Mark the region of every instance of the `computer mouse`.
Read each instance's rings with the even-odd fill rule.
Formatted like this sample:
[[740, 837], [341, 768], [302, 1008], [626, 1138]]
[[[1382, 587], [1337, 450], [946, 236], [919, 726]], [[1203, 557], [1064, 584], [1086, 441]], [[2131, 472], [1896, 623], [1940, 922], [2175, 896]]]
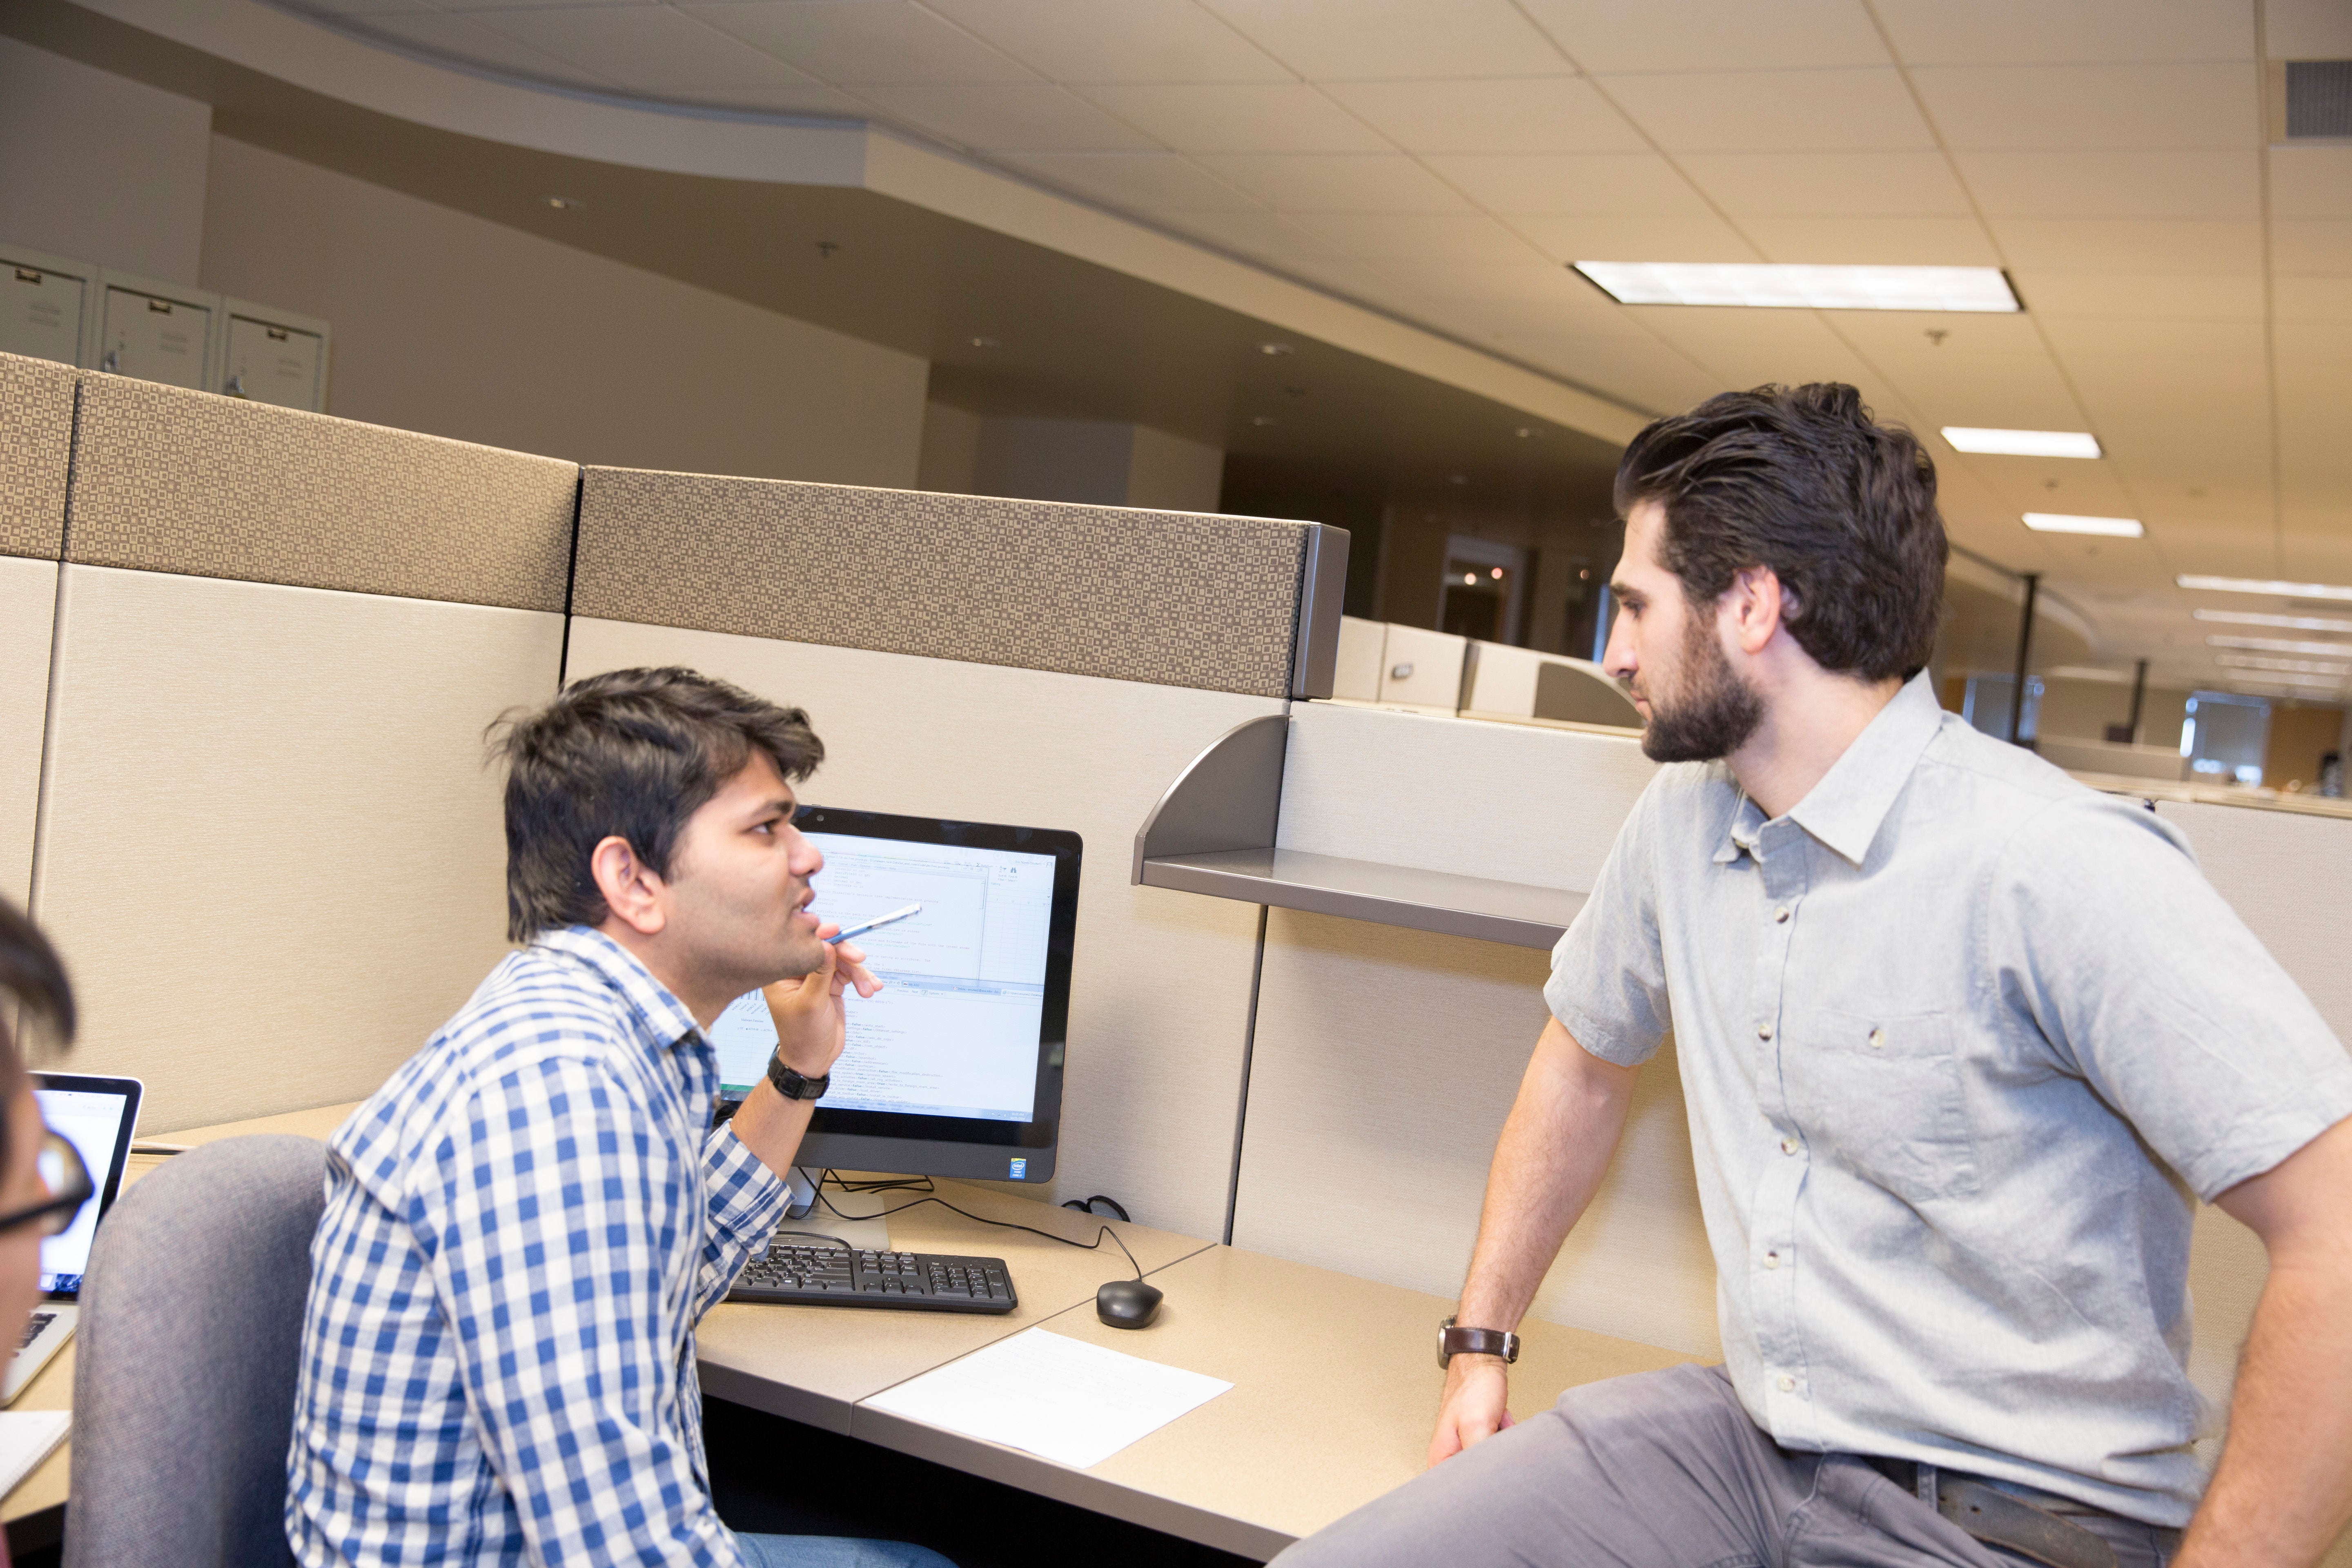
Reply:
[[1097, 1291], [1097, 1303], [1098, 1319], [1106, 1325], [1124, 1329], [1140, 1329], [1150, 1323], [1163, 1300], [1163, 1291], [1139, 1279], [1115, 1280], [1106, 1283]]

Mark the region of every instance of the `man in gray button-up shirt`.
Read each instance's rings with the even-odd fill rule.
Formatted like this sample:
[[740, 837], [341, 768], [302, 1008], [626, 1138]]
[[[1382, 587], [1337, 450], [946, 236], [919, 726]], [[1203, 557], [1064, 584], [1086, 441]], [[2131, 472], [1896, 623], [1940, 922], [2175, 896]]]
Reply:
[[[1298, 1563], [2315, 1563], [2352, 1511], [2352, 1061], [2301, 993], [2203, 879], [2179, 833], [2135, 802], [2101, 795], [1942, 711], [1927, 678], [1946, 551], [1930, 464], [1907, 434], [1874, 426], [1852, 388], [1822, 386], [1725, 395], [1637, 437], [1619, 474], [1628, 531], [1609, 668], [1631, 681], [1662, 771], [1624, 825], [1588, 904], [1558, 947], [1546, 998], [1552, 1012], [1496, 1152], [1428, 1474], [1293, 1551]], [[1606, 1167], [1624, 1123], [1633, 1074], [1674, 1032], [1717, 1282], [1725, 1364], [1593, 1384], [1507, 1433], [1505, 1358], [1461, 1330], [1512, 1331]], [[2273, 1261], [2211, 1488], [2191, 1444], [2213, 1428], [2185, 1373], [2191, 1196], [2218, 1204], [2261, 1236]]]

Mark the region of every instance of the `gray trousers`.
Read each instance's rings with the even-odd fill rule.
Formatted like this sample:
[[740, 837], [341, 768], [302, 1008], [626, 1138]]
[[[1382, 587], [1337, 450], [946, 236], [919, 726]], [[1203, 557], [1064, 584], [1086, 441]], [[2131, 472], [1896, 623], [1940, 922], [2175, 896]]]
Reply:
[[[1284, 1568], [2040, 1568], [2030, 1560], [1984, 1545], [1856, 1458], [1785, 1452], [1751, 1422], [1720, 1368], [1688, 1365], [1572, 1388], [1552, 1408], [1475, 1446], [1289, 1548], [1275, 1561]], [[2109, 1541], [2122, 1568], [2164, 1568], [2179, 1532], [2087, 1510], [2067, 1518]]]

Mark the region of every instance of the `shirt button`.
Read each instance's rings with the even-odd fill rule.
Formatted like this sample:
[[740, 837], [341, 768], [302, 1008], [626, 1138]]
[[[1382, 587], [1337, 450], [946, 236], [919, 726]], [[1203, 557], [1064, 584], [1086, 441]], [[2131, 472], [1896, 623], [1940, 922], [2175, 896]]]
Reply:
[[1768, 1022], [1759, 1024], [1757, 1027], [1757, 1033], [1759, 1039], [1769, 1041], [1773, 1037], [1773, 1026]]
[[1775, 923], [1785, 923], [1790, 919], [1790, 911], [1787, 907], [1783, 906], [1775, 910], [1774, 918]]
[[1782, 1373], [1776, 1380], [1776, 1386], [1781, 1393], [1794, 1393], [1796, 1386], [1796, 1381], [1792, 1375]]
[[1780, 1141], [1780, 1147], [1784, 1155], [1794, 1155], [1799, 1152], [1800, 1144], [1794, 1137], [1785, 1137]]
[[1873, 1028], [1868, 1037], [1868, 1044], [1873, 1049], [1883, 1048], [1885, 1043], [1885, 1034], [1883, 1028]]
[[1776, 1251], [1768, 1251], [1763, 1257], [1763, 1265], [1768, 1270], [1776, 1269], [1780, 1266], [1781, 1259], [1780, 1254]]

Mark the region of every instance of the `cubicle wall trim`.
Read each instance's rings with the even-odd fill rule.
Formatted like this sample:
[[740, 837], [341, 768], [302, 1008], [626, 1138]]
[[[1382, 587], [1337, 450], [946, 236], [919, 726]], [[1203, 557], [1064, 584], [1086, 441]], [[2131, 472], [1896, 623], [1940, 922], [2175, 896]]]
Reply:
[[48, 658], [46, 673], [41, 752], [38, 766], [34, 826], [26, 882], [26, 919], [39, 923], [42, 883], [37, 872], [50, 824], [56, 729], [59, 713], [60, 642], [63, 636], [67, 575], [66, 563], [74, 513], [74, 489], [79, 470], [80, 406], [85, 377], [77, 372], [68, 445], [68, 458], [52, 603]]

